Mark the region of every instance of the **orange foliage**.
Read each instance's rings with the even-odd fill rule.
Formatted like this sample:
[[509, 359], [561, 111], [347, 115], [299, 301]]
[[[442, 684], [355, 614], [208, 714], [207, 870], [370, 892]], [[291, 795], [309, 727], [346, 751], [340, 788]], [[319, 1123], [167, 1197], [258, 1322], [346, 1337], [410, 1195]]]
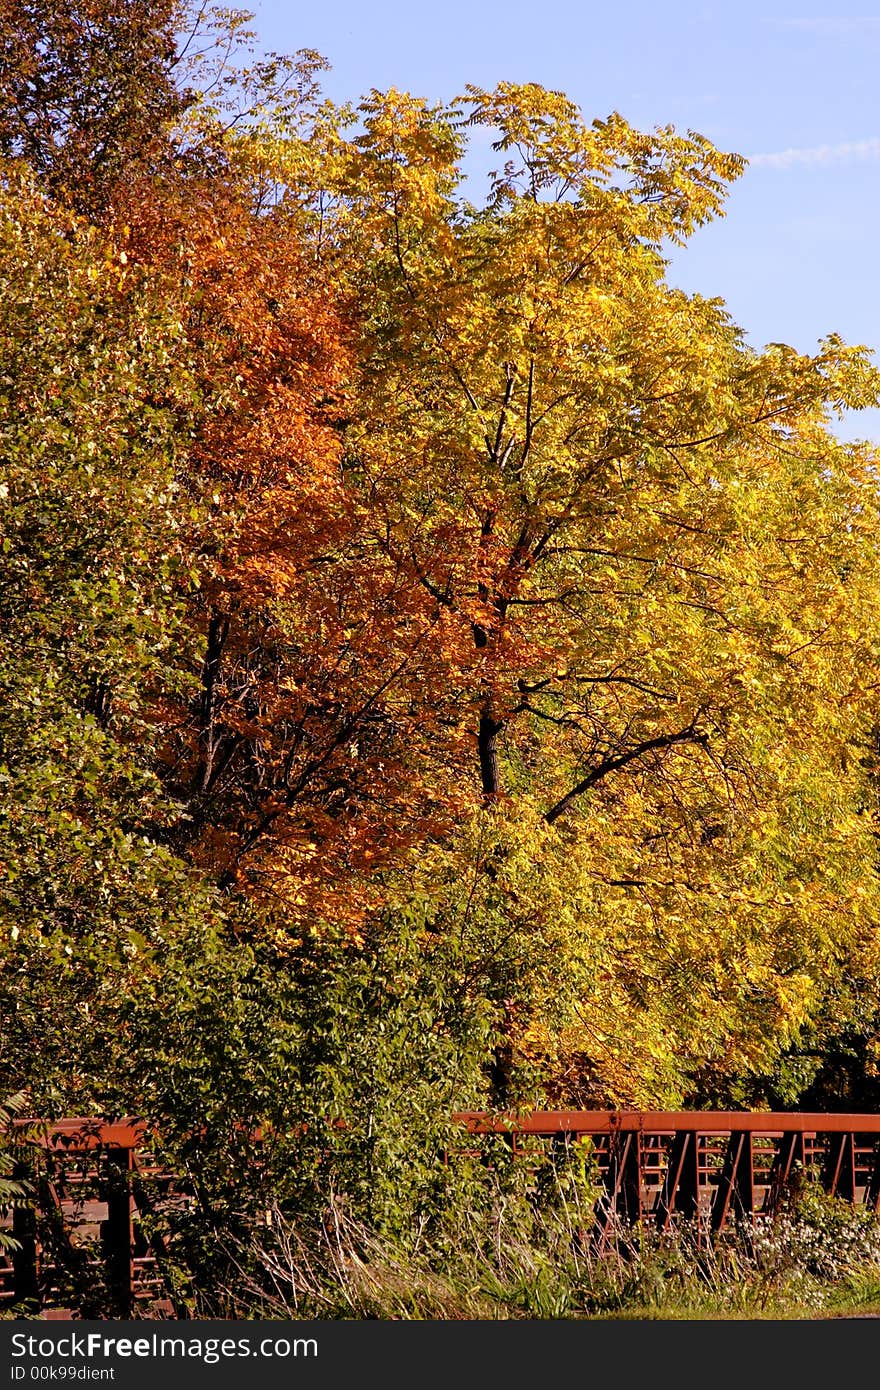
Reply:
[[188, 704], [160, 713], [168, 728], [164, 776], [182, 810], [175, 841], [222, 882], [278, 899], [289, 922], [310, 907], [355, 922], [371, 895], [362, 875], [442, 825], [454, 784], [445, 772], [459, 740], [456, 712], [426, 698], [444, 654], [444, 621], [436, 603], [388, 547], [377, 546], [364, 522], [364, 500], [347, 484], [341, 434], [352, 367], [344, 309], [306, 254], [293, 209], [283, 205], [256, 213], [243, 194], [220, 180], [206, 179], [179, 192], [150, 186], [133, 189], [124, 208], [130, 255], [177, 279], [200, 404], [185, 489], [206, 501], [210, 518], [199, 535], [200, 573], [190, 612], [204, 645], [190, 671], [198, 686]]

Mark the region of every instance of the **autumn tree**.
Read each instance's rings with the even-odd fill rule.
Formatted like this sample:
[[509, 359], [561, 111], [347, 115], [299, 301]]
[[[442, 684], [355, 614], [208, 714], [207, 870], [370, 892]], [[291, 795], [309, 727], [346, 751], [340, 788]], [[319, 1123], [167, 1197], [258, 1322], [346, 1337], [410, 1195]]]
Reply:
[[339, 296], [308, 244], [302, 197], [277, 197], [250, 130], [241, 142], [226, 145], [224, 173], [206, 173], [170, 189], [142, 180], [117, 205], [126, 227], [125, 253], [149, 272], [179, 306], [189, 367], [200, 404], [193, 438], [180, 474], [183, 492], [208, 508], [191, 532], [198, 583], [189, 600], [190, 619], [204, 646], [190, 673], [200, 690], [185, 706], [157, 705], [155, 718], [165, 732], [161, 775], [179, 808], [173, 843], [226, 887], [237, 886], [275, 904], [291, 926], [318, 900], [355, 921], [361, 892], [378, 901], [363, 875], [423, 834], [446, 801], [418, 776], [409, 747], [433, 725], [425, 678], [429, 629], [417, 584], [373, 544], [361, 499], [345, 478], [341, 433], [354, 371], [349, 304]]
[[0, 860], [0, 1029], [6, 1081], [65, 1097], [67, 1105], [88, 1105], [103, 1066], [99, 1042], [114, 1010], [141, 972], [143, 959], [185, 921], [200, 892], [187, 868], [161, 847], [173, 812], [153, 771], [158, 747], [149, 705], [160, 689], [180, 695], [178, 649], [188, 641], [181, 601], [182, 581], [190, 569], [175, 472], [187, 442], [188, 383], [175, 354], [180, 329], [174, 314], [108, 238], [53, 204], [19, 172], [6, 167], [0, 194], [0, 578], [2, 621], [0, 673]]
[[[842, 955], [872, 940], [875, 893], [859, 760], [874, 666], [876, 461], [870, 448], [840, 445], [828, 426], [833, 409], [873, 403], [878, 382], [865, 353], [830, 337], [813, 358], [778, 344], [752, 351], [718, 300], [686, 295], [666, 283], [663, 250], [721, 211], [725, 186], [743, 167], [695, 134], [638, 133], [618, 115], [589, 125], [562, 95], [504, 84], [443, 109], [391, 92], [363, 103], [361, 134], [329, 141], [319, 244], [361, 306], [357, 387], [345, 439], [347, 472], [372, 515], [374, 545], [415, 580], [446, 644], [447, 676], [434, 698], [449, 711], [449, 761], [503, 821], [531, 838], [546, 901], [575, 900], [568, 974], [579, 978], [581, 1029], [571, 1013], [567, 1047], [618, 1096], [679, 1094], [688, 1069], [707, 1057], [728, 1074], [757, 1065], [809, 1019]], [[462, 153], [468, 128], [491, 129], [501, 165], [481, 206], [461, 187]], [[546, 996], [514, 1024], [523, 1040], [541, 1035]], [[501, 913], [515, 920], [524, 891], [511, 882]], [[549, 918], [531, 895], [532, 940]]]
[[[431, 819], [431, 797], [413, 797], [407, 742], [425, 723], [417, 589], [371, 545], [357, 496], [346, 488], [338, 434], [352, 367], [346, 311], [303, 237], [300, 205], [278, 202], [274, 163], [253, 157], [254, 130], [235, 140], [204, 104], [178, 138], [202, 150], [169, 169], [138, 162], [111, 129], [105, 180], [93, 185], [74, 148], [11, 150], [0, 171], [0, 578], [2, 585], [0, 744], [0, 1071], [4, 1095], [27, 1083], [29, 1105], [44, 1114], [141, 1112], [158, 1128], [170, 1164], [193, 1165], [199, 1187], [193, 1265], [207, 1281], [222, 1252], [205, 1249], [219, 1226], [251, 1219], [270, 1202], [323, 1202], [328, 1175], [370, 1214], [411, 1225], [443, 1182], [442, 1145], [454, 1096], [479, 1104], [485, 1021], [479, 1009], [462, 1010], [405, 914], [384, 913], [376, 886], [360, 895], [356, 878]], [[312, 59], [304, 61], [284, 119], [311, 89]], [[355, 952], [351, 938], [369, 906], [377, 909]], [[270, 1132], [256, 1162], [252, 1134], [261, 1125]]]
[[48, 193], [72, 203], [80, 212], [101, 215], [120, 177], [170, 167], [174, 154], [172, 131], [190, 100], [175, 80], [178, 29], [185, 21], [185, 9], [174, 0], [88, 0], [60, 6], [55, 0], [4, 0], [0, 8], [0, 154], [25, 160]]
[[[24, 219], [52, 255], [27, 257], [9, 304], [23, 304], [28, 274], [42, 294], [59, 256], [72, 256], [66, 320], [49, 314], [63, 387], [49, 380], [35, 429], [73, 429], [72, 497], [90, 476], [73, 372], [94, 395], [107, 459], [95, 512], [136, 558], [113, 594], [156, 620], [154, 641], [119, 647], [122, 619], [95, 628], [105, 599], [93, 599], [58, 639], [66, 701], [150, 787], [131, 822], [168, 861], [261, 904], [249, 927], [295, 950], [306, 932], [340, 919], [355, 942], [390, 911], [417, 914], [426, 959], [452, 945], [461, 999], [495, 1019], [497, 1100], [511, 1096], [516, 1060], [536, 1064], [562, 1098], [673, 1101], [702, 1085], [712, 1095], [763, 1069], [840, 998], [846, 969], [869, 981], [876, 960], [872, 806], [863, 754], [871, 725], [877, 628], [876, 459], [869, 447], [840, 445], [828, 424], [834, 409], [874, 403], [878, 385], [865, 353], [830, 337], [812, 357], [778, 344], [751, 350], [721, 304], [669, 286], [663, 251], [722, 210], [725, 187], [743, 166], [694, 133], [637, 132], [617, 114], [589, 125], [561, 94], [510, 84], [437, 108], [398, 93], [372, 94], [356, 116], [320, 101], [318, 55], [237, 63], [211, 38], [200, 99], [181, 80], [175, 13], [153, 5], [138, 32], [104, 1], [51, 17], [49, 44], [32, 48], [36, 10], [15, 8], [6, 55], [2, 148], [41, 182]], [[66, 541], [58, 515], [57, 612], [79, 613], [78, 563], [96, 583], [104, 561]], [[490, 131], [500, 160], [481, 203], [463, 174], [468, 131]], [[78, 366], [120, 371], [117, 431], [103, 386]], [[40, 476], [41, 445], [28, 437], [20, 478]], [[112, 478], [132, 488], [128, 537]], [[71, 75], [87, 54], [95, 79], [78, 88]], [[234, 46], [245, 20], [216, 13]], [[94, 312], [82, 301], [83, 277], [96, 285]], [[29, 356], [8, 377], [20, 394]]]

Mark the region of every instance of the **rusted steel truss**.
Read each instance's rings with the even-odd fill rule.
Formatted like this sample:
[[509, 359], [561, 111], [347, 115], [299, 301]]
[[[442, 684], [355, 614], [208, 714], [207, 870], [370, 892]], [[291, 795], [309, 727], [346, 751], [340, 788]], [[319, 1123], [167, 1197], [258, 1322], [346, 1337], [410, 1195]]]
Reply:
[[[513, 1116], [464, 1111], [453, 1117], [472, 1138], [496, 1135], [526, 1161], [585, 1143], [601, 1187], [591, 1238], [600, 1248], [623, 1226], [648, 1222], [665, 1231], [684, 1217], [708, 1236], [756, 1215], [774, 1212], [801, 1177], [817, 1179], [830, 1194], [880, 1212], [880, 1115], [737, 1112], [551, 1111]], [[186, 1193], [171, 1175], [161, 1173], [150, 1158], [144, 1125], [138, 1121], [73, 1118], [50, 1124], [22, 1124], [18, 1174], [29, 1182], [32, 1196], [27, 1205], [0, 1213], [0, 1228], [15, 1236], [19, 1249], [0, 1252], [0, 1308], [21, 1305], [44, 1310], [44, 1316], [64, 1316], [64, 1288], [91, 1270], [115, 1316], [182, 1316], [163, 1280], [164, 1247], [152, 1203], [158, 1190], [160, 1206], [188, 1201]]]
[[0, 1251], [0, 1309], [14, 1304], [48, 1311], [49, 1316], [69, 1316], [67, 1291], [73, 1286], [91, 1288], [101, 1302], [95, 1306], [121, 1317], [130, 1317], [138, 1309], [150, 1316], [174, 1315], [177, 1311], [164, 1285], [160, 1263], [161, 1237], [146, 1238], [143, 1227], [149, 1180], [155, 1173], [145, 1146], [145, 1125], [133, 1120], [113, 1121], [77, 1117], [50, 1124], [36, 1121], [16, 1124], [15, 1175], [29, 1186], [29, 1202], [0, 1214], [0, 1227], [15, 1238], [18, 1249]]
[[692, 1220], [706, 1233], [719, 1233], [729, 1225], [776, 1211], [798, 1181], [813, 1178], [830, 1194], [874, 1211], [880, 1210], [880, 1115], [761, 1112], [548, 1111], [516, 1116], [497, 1116], [468, 1111], [455, 1116], [471, 1135], [503, 1135], [515, 1153], [536, 1155], [549, 1142], [556, 1148], [586, 1141], [602, 1191], [595, 1210], [594, 1238], [600, 1243], [622, 1224], [650, 1223], [665, 1231], [681, 1218]]

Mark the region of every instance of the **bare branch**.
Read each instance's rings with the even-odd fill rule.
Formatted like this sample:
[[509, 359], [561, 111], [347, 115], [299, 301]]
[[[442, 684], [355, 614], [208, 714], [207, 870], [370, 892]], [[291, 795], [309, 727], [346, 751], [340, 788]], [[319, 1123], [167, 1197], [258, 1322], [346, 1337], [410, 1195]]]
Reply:
[[610, 773], [620, 769], [648, 753], [683, 743], [705, 744], [707, 736], [697, 732], [693, 723], [685, 729], [673, 734], [658, 736], [640, 743], [623, 753], [605, 758], [552, 807], [545, 814], [546, 823], [552, 824], [567, 810], [575, 799], [589, 790]]

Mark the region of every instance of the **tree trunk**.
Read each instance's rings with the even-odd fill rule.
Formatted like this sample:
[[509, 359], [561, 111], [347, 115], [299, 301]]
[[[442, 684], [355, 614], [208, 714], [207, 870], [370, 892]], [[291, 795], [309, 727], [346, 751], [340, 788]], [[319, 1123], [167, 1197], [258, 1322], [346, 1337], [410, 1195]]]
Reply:
[[215, 724], [217, 687], [219, 683], [221, 661], [224, 647], [229, 631], [229, 620], [216, 612], [211, 618], [208, 629], [205, 658], [202, 675], [201, 716], [202, 730], [201, 739], [204, 751], [203, 761], [194, 778], [194, 787], [203, 794], [209, 786], [213, 769], [217, 745]]
[[487, 709], [481, 715], [478, 736], [478, 746], [483, 793], [488, 796], [496, 796], [500, 790], [500, 784], [497, 751], [497, 737], [503, 726], [502, 722], [495, 719]]

